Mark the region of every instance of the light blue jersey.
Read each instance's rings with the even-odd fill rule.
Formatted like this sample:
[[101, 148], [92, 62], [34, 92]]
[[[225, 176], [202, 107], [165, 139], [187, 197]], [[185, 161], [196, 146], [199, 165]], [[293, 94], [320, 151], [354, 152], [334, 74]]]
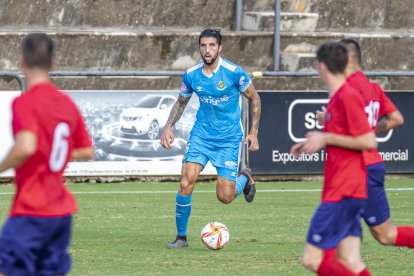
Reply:
[[200, 106], [196, 117], [196, 121], [193, 127], [190, 135], [199, 137], [212, 142], [241, 142], [243, 135], [243, 131], [241, 123], [241, 97], [240, 93], [245, 91], [253, 82], [242, 68], [219, 56], [219, 62], [215, 71], [210, 75], [206, 75], [203, 71], [203, 61], [184, 72], [180, 91], [180, 95], [186, 97], [190, 97], [194, 91], [199, 97]]

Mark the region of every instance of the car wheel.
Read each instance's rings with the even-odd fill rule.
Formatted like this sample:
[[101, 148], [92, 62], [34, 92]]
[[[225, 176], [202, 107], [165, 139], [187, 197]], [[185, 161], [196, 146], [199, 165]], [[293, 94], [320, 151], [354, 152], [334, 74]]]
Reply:
[[158, 137], [159, 133], [159, 125], [157, 121], [152, 121], [150, 124], [148, 132], [148, 138], [151, 139], [156, 139]]

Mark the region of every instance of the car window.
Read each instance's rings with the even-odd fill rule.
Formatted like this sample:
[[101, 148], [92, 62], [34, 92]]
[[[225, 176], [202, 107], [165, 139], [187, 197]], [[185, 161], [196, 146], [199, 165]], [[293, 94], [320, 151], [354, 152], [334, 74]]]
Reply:
[[161, 105], [164, 104], [166, 104], [167, 108], [168, 107], [172, 106], [175, 102], [175, 100], [170, 98], [166, 98], [162, 101]]
[[136, 107], [145, 108], [153, 108], [157, 107], [158, 103], [161, 98], [162, 97], [143, 97], [136, 105]]

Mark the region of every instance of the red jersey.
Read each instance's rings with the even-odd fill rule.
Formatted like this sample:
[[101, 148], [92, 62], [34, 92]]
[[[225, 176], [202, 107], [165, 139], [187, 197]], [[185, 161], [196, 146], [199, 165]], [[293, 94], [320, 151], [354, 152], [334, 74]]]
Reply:
[[[329, 145], [326, 148], [328, 156], [325, 163], [324, 176], [324, 184], [322, 194], [322, 202], [337, 202], [346, 197], [363, 199], [367, 197], [367, 175], [362, 152]], [[344, 135], [359, 136], [370, 132], [371, 128], [369, 126], [363, 109], [364, 105], [363, 99], [358, 92], [350, 87], [348, 83], [344, 83], [334, 95], [328, 103], [324, 126], [324, 132]]]
[[15, 100], [12, 105], [13, 119], [12, 125], [14, 135], [23, 130], [32, 132], [37, 138], [37, 147], [36, 152], [17, 168], [15, 174], [16, 192], [11, 209], [10, 216], [24, 215], [29, 216], [54, 217], [72, 214], [77, 210], [77, 205], [73, 195], [67, 190], [64, 184], [63, 172], [71, 156], [72, 149], [90, 147], [91, 141], [82, 117], [78, 109], [71, 99], [51, 83], [43, 83], [34, 86]]
[[[374, 132], [377, 127], [378, 120], [383, 116], [391, 113], [397, 111], [396, 107], [386, 95], [382, 88], [376, 83], [369, 81], [365, 76], [361, 70], [351, 75], [347, 80], [351, 87], [358, 91], [360, 93], [364, 100], [365, 105], [364, 109], [368, 117], [368, 122]], [[365, 150], [364, 153], [364, 161], [366, 166], [372, 165], [378, 163], [383, 162], [378, 150]]]

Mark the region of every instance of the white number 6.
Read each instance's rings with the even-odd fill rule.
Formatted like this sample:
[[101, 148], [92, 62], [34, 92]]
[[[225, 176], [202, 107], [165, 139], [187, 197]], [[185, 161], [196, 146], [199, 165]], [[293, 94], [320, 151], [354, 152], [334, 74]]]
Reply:
[[49, 166], [52, 172], [57, 172], [61, 170], [65, 164], [69, 148], [68, 138], [70, 134], [70, 132], [68, 124], [64, 122], [60, 122], [56, 127], [54, 133], [52, 149], [49, 161]]

